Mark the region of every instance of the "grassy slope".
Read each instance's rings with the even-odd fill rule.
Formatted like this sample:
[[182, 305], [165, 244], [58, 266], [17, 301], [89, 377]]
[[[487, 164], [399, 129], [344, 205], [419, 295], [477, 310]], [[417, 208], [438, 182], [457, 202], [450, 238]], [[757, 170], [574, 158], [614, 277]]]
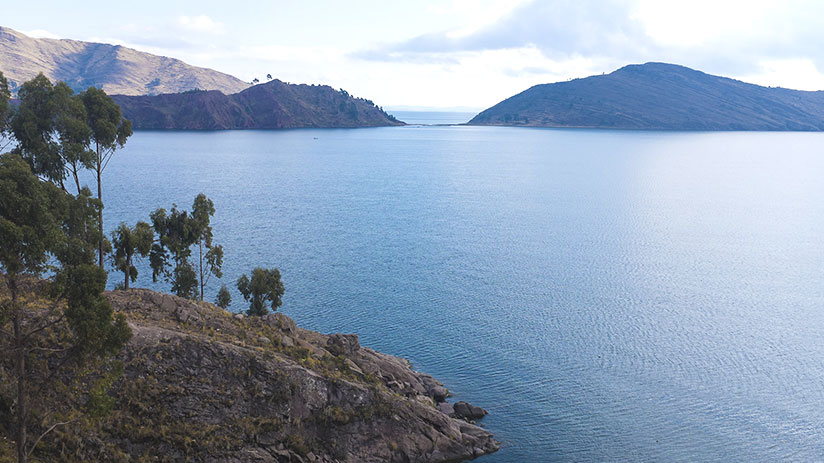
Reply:
[[474, 125], [510, 125], [556, 127], [582, 127], [628, 129], [703, 130], [824, 130], [824, 92], [807, 92], [776, 88], [768, 88], [707, 74], [680, 66], [660, 63], [627, 66], [607, 75], [596, 76], [565, 82], [535, 86], [484, 111], [469, 122]]

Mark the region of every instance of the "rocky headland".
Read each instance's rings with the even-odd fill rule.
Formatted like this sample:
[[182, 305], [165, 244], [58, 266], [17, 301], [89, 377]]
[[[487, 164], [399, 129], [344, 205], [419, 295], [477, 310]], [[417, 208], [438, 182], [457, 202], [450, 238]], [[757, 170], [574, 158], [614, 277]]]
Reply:
[[124, 117], [131, 121], [135, 129], [188, 130], [267, 129], [308, 128], [347, 128], [404, 125], [370, 100], [355, 97], [343, 90], [337, 90], [325, 85], [290, 84], [275, 79], [270, 82], [259, 84], [234, 94], [226, 95], [218, 91], [198, 91], [150, 96], [134, 96], [114, 95], [114, 100], [121, 108]]
[[357, 335], [335, 334], [327, 335], [303, 329], [279, 312], [256, 318], [230, 313], [217, 307], [143, 289], [105, 293], [113, 308], [126, 316], [134, 336], [115, 360], [123, 369], [108, 389], [114, 404], [106, 416], [84, 419], [56, 430], [41, 443], [37, 454], [43, 461], [262, 462], [434, 462], [461, 461], [496, 451], [499, 445], [491, 434], [472, 422], [487, 412], [465, 403], [447, 404], [448, 390], [431, 376], [412, 370], [407, 360], [380, 353], [360, 345]]

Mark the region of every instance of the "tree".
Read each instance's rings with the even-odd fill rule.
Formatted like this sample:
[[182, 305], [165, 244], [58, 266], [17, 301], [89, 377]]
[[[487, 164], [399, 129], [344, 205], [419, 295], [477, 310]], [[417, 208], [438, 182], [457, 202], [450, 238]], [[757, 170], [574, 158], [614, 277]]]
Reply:
[[10, 129], [18, 144], [15, 150], [27, 161], [35, 174], [54, 183], [66, 191], [64, 180], [70, 173], [74, 180], [77, 193], [81, 190], [78, 174], [79, 170], [92, 167], [92, 154], [87, 148], [91, 131], [86, 122], [86, 112], [81, 99], [66, 83], [60, 82], [54, 85], [42, 73], [33, 79], [23, 84], [19, 92], [20, 104], [10, 121]]
[[13, 112], [9, 101], [11, 94], [9, 87], [8, 81], [0, 70], [0, 154], [11, 142], [9, 135], [10, 122]]
[[281, 281], [281, 276], [278, 268], [270, 269], [265, 269], [258, 267], [253, 269], [251, 279], [245, 274], [240, 277], [237, 282], [237, 287], [246, 301], [251, 304], [246, 314], [253, 316], [261, 316], [268, 313], [267, 302], [269, 302], [272, 310], [275, 311], [282, 305], [282, 297], [284, 293], [284, 287]]
[[[150, 263], [153, 270], [153, 280], [157, 281], [158, 277], [163, 276], [172, 284], [172, 291], [182, 297], [195, 298], [199, 295], [203, 301], [204, 289], [211, 276], [222, 277], [223, 250], [221, 246], [213, 246], [210, 219], [214, 212], [214, 205], [205, 195], [201, 194], [195, 198], [192, 209], [192, 214], [184, 210], [179, 210], [175, 204], [169, 213], [163, 208], [156, 209], [150, 216], [157, 238], [150, 252]], [[197, 262], [199, 274], [189, 260], [192, 251], [191, 246], [198, 244]], [[169, 270], [170, 258], [173, 262], [173, 268]]]
[[171, 290], [180, 297], [191, 299], [197, 299], [197, 292], [198, 280], [194, 269], [188, 260], [184, 260], [177, 265], [173, 271], [172, 284]]
[[[102, 174], [117, 149], [123, 147], [128, 139], [132, 134], [131, 122], [123, 118], [119, 107], [110, 96], [103, 91], [94, 87], [90, 87], [80, 95], [87, 115], [87, 124], [90, 129], [89, 148], [94, 154], [92, 165], [96, 173], [97, 183], [97, 197], [102, 202]], [[104, 246], [101, 241], [98, 258], [99, 267], [103, 269]], [[102, 209], [99, 216], [99, 229], [101, 236], [103, 233]]]
[[224, 309], [226, 309], [230, 306], [231, 302], [231, 295], [228, 289], [224, 283], [219, 291], [215, 300], [215, 305]]
[[[172, 285], [172, 289], [179, 296], [184, 297], [189, 295], [189, 283], [177, 285], [178, 277], [189, 279], [190, 275], [182, 268], [187, 266], [191, 268], [188, 259], [191, 253], [190, 246], [197, 241], [197, 234], [192, 225], [192, 221], [187, 211], [181, 211], [174, 205], [169, 213], [163, 208], [157, 209], [149, 215], [157, 238], [150, 252], [150, 262], [153, 272], [153, 281], [157, 282], [159, 276], [164, 276]], [[169, 271], [170, 257], [175, 265]]]
[[[32, 444], [28, 446], [28, 421], [37, 402], [34, 397], [55, 380], [57, 371], [70, 362], [81, 362], [89, 357], [111, 355], [121, 348], [131, 335], [122, 315], [114, 316], [111, 307], [102, 295], [106, 280], [105, 272], [94, 265], [94, 249], [100, 240], [96, 233], [95, 221], [101, 206], [87, 189], [75, 198], [51, 183], [40, 180], [25, 161], [15, 152], [0, 155], [0, 268], [4, 271], [8, 297], [0, 300], [0, 361], [11, 361], [16, 382], [15, 425], [18, 462], [25, 463], [41, 438], [63, 422], [47, 428]], [[53, 330], [66, 326], [69, 345], [54, 345]], [[47, 268], [54, 273], [50, 280], [38, 280]], [[37, 368], [31, 368], [35, 352], [41, 360]], [[27, 291], [34, 294], [23, 297]]]
[[258, 78], [254, 78], [251, 83], [254, 85], [254, 84], [258, 84], [259, 83], [259, 79]]
[[60, 159], [63, 164], [64, 176], [72, 175], [78, 195], [81, 190], [79, 178], [79, 171], [83, 169], [94, 169], [95, 153], [89, 149], [90, 140], [92, 133], [87, 121], [87, 113], [80, 95], [73, 95], [73, 91], [65, 83], [61, 82], [54, 86], [55, 95], [58, 106], [55, 124], [55, 130], [59, 139], [58, 151]]
[[154, 237], [154, 231], [148, 223], [139, 220], [133, 229], [124, 223], [122, 223], [112, 233], [112, 244], [114, 252], [113, 256], [115, 268], [120, 271], [124, 272], [124, 289], [129, 289], [129, 283], [136, 281], [138, 273], [137, 269], [133, 266], [133, 259], [137, 256], [147, 257], [150, 253]]
[[[200, 300], [204, 301], [204, 289], [212, 275], [218, 278], [222, 278], [222, 270], [223, 250], [222, 246], [212, 246], [212, 229], [210, 224], [210, 220], [215, 211], [213, 202], [201, 193], [195, 198], [192, 209], [192, 218], [195, 224], [199, 254], [198, 265], [199, 270], [200, 292]], [[204, 248], [206, 248], [206, 252], [204, 256]]]
[[55, 132], [55, 128], [58, 111], [54, 88], [50, 80], [40, 73], [33, 79], [22, 84], [18, 92], [20, 104], [11, 122], [11, 130], [18, 144], [15, 150], [30, 166], [33, 173], [45, 179], [52, 181], [61, 186], [65, 174], [59, 154], [59, 145]]

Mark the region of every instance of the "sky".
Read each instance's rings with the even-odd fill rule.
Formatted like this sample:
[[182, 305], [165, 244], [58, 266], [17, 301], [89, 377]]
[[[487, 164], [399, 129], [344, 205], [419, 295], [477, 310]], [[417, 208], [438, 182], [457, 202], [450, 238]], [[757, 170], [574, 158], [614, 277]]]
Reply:
[[765, 85], [807, 90], [824, 90], [824, 2], [817, 0], [697, 0], [672, 2], [664, 0], [445, 0], [387, 1], [383, 0], [249, 1], [174, 1], [144, 0], [140, 2], [64, 1], [16, 2], [13, 8], [4, 8], [0, 24], [36, 37], [64, 38], [120, 44], [143, 51], [181, 59], [190, 64], [212, 68], [251, 82], [253, 78], [264, 80], [267, 73], [285, 82], [327, 84], [389, 108], [481, 110], [532, 86], [614, 71], [624, 65], [654, 61], [676, 63], [709, 73]]

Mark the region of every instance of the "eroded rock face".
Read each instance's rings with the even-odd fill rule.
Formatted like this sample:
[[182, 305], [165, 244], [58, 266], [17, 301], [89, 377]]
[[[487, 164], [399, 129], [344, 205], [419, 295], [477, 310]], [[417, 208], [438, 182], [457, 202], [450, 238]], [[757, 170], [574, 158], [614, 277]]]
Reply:
[[135, 458], [147, 455], [158, 461], [251, 462], [255, 461], [372, 462], [426, 462], [457, 461], [496, 451], [499, 445], [488, 431], [450, 416], [454, 411], [444, 401], [449, 392], [431, 376], [413, 371], [405, 360], [361, 347], [356, 335], [326, 335], [301, 329], [280, 312], [262, 317], [237, 317], [207, 303], [195, 303], [173, 296], [137, 289], [107, 293], [114, 309], [125, 314], [135, 335], [119, 357], [125, 364], [124, 375], [114, 388], [117, 419], [107, 419], [98, 438], [116, 442], [119, 450]]

